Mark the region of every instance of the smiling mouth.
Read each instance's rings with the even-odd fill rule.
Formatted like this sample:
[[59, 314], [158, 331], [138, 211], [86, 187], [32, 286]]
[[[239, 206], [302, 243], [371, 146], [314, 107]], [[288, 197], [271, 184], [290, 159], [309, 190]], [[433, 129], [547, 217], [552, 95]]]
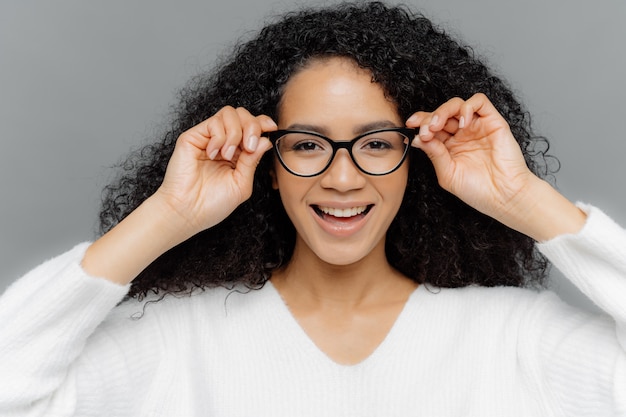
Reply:
[[373, 206], [373, 204], [370, 205], [358, 206], [350, 208], [337, 208], [314, 205], [312, 207], [318, 216], [323, 219], [333, 219], [350, 220], [356, 217], [363, 217], [368, 214]]

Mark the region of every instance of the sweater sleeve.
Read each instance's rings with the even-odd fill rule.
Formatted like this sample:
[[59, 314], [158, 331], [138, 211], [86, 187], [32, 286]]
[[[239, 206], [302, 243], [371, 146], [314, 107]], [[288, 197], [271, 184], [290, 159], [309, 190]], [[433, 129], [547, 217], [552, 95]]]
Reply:
[[563, 235], [538, 245], [538, 249], [576, 286], [606, 314], [602, 315], [592, 315], [566, 305], [549, 292], [538, 298], [528, 321], [525, 334], [529, 340], [538, 340], [537, 346], [525, 348], [539, 359], [533, 372], [543, 391], [542, 395], [548, 395], [557, 399], [559, 409], [565, 415], [626, 415], [626, 231], [598, 209], [584, 204], [578, 204], [588, 215], [587, 223], [578, 234]]
[[89, 244], [83, 243], [64, 254], [42, 264], [11, 285], [0, 299], [0, 415], [29, 416], [49, 415], [46, 410], [60, 410], [70, 406], [76, 400], [71, 398], [73, 390], [66, 378], [71, 366], [81, 354], [87, 340], [97, 327], [128, 292], [128, 286], [121, 286], [104, 279], [88, 276], [81, 267], [80, 263]]
[[588, 213], [588, 221], [584, 228], [576, 235], [562, 235], [546, 243], [538, 244], [538, 248], [544, 253], [563, 274], [600, 308], [607, 313], [615, 320], [617, 328], [617, 336], [620, 344], [626, 351], [626, 231], [598, 209], [589, 205], [579, 204], [580, 208]]

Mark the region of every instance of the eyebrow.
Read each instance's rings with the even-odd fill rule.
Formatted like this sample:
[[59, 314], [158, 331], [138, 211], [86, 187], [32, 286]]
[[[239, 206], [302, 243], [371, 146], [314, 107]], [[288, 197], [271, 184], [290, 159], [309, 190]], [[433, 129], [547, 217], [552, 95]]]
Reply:
[[[356, 135], [375, 130], [389, 128], [398, 127], [398, 124], [393, 122], [389, 120], [381, 120], [359, 125], [356, 125], [353, 129], [353, 133]], [[315, 132], [327, 136], [329, 131], [325, 126], [319, 126], [315, 125], [298, 123], [294, 123], [286, 127], [286, 130], [299, 130]]]

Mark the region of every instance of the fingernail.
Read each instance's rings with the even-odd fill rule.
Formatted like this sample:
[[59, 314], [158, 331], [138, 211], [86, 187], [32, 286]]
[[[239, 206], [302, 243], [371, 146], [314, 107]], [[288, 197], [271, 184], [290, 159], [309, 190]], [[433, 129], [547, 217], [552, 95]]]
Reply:
[[209, 158], [212, 160], [214, 160], [216, 157], [219, 151], [219, 149], [217, 149], [213, 150], [209, 155]]
[[434, 115], [431, 120], [430, 125], [433, 125], [437, 124], [437, 123], [439, 119], [438, 115]]
[[415, 114], [411, 116], [407, 119], [406, 123], [412, 123], [417, 122], [418, 117]]
[[235, 147], [234, 145], [229, 147], [224, 155], [224, 157], [225, 159], [230, 161], [233, 157], [235, 153], [236, 149], [236, 145]]
[[251, 135], [248, 139], [248, 143], [247, 143], [249, 151], [256, 151], [258, 145], [259, 139], [256, 135]]
[[459, 127], [460, 129], [464, 128], [465, 124], [465, 120], [463, 116], [461, 116], [459, 120]]

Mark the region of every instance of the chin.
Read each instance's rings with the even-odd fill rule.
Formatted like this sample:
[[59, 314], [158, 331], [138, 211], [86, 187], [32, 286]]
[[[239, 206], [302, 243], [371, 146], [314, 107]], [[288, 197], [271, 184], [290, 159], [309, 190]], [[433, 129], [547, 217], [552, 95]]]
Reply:
[[371, 251], [350, 249], [344, 245], [342, 248], [325, 247], [323, 251], [314, 252], [321, 261], [330, 265], [339, 266], [349, 266], [357, 263], [368, 257]]

